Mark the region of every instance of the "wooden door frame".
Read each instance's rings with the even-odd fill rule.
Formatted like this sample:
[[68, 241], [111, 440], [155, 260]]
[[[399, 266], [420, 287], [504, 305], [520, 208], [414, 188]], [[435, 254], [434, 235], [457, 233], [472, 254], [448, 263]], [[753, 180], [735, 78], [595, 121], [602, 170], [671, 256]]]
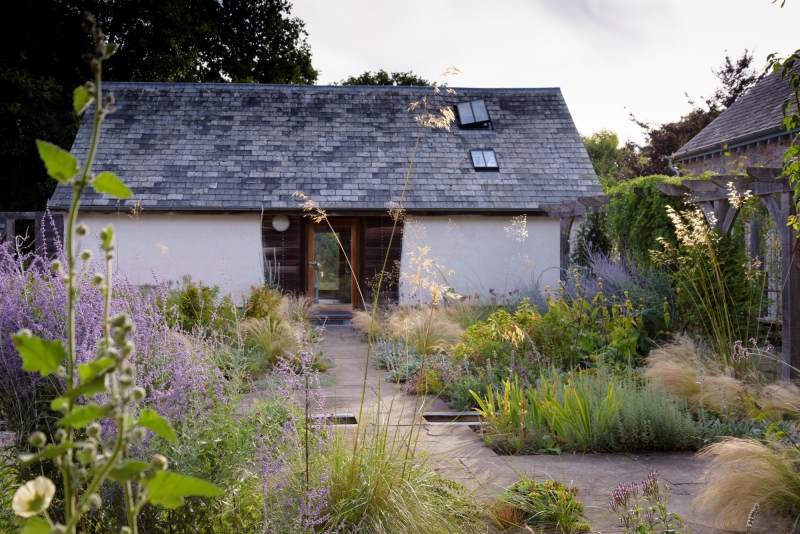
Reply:
[[359, 219], [355, 218], [332, 218], [317, 224], [312, 222], [308, 225], [306, 240], [306, 258], [305, 265], [307, 273], [306, 275], [307, 293], [312, 303], [314, 287], [313, 282], [314, 274], [314, 270], [309, 268], [314, 256], [314, 232], [316, 228], [339, 229], [344, 229], [349, 228], [351, 232], [351, 248], [349, 260], [351, 273], [351, 304], [353, 309], [358, 309], [360, 301], [359, 290], [360, 258]]

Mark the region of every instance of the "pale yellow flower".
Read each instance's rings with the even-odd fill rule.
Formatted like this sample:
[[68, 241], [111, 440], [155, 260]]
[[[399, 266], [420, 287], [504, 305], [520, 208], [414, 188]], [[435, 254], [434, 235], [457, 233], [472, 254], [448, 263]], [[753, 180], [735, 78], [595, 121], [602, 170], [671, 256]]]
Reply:
[[54, 484], [48, 477], [40, 476], [35, 479], [29, 481], [19, 488], [13, 497], [12, 508], [16, 515], [25, 518], [29, 518], [38, 515], [49, 507], [54, 496], [56, 489]]

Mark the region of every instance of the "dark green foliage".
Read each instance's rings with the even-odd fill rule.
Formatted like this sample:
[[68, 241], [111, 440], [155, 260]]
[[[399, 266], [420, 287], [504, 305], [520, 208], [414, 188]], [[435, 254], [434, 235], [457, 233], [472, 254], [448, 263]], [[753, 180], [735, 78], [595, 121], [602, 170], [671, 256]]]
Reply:
[[373, 85], [396, 86], [430, 86], [431, 83], [412, 73], [412, 71], [404, 72], [396, 72], [388, 73], [382, 69], [375, 72], [368, 71], [356, 77], [351, 76], [346, 79], [339, 82], [340, 85]]
[[612, 245], [606, 231], [606, 214], [601, 212], [594, 212], [586, 215], [581, 222], [576, 237], [574, 247], [570, 255], [570, 264], [586, 268], [590, 265], [591, 257], [598, 254], [609, 255], [611, 251]]
[[498, 500], [502, 505], [511, 506], [522, 512], [524, 519], [524, 524], [546, 529], [549, 532], [558, 532], [568, 534], [590, 530], [588, 523], [583, 515], [584, 507], [578, 499], [578, 487], [570, 488], [557, 480], [549, 480], [539, 481], [525, 476], [522, 480], [508, 487]]
[[273, 316], [281, 302], [282, 298], [280, 292], [266, 286], [262, 286], [258, 287], [252, 286], [250, 295], [244, 307], [244, 318], [250, 318], [261, 319]]
[[610, 202], [606, 225], [609, 237], [614, 242], [624, 259], [643, 265], [651, 265], [650, 250], [660, 249], [658, 239], [662, 238], [673, 244], [675, 243], [675, 228], [667, 215], [666, 206], [670, 205], [677, 210], [681, 210], [683, 198], [678, 197], [668, 197], [656, 189], [657, 184], [679, 184], [681, 179], [662, 175], [653, 175], [639, 178], [618, 184], [609, 191]]
[[[168, 311], [167, 320], [169, 326], [177, 326], [185, 332], [198, 332], [209, 335], [215, 333], [228, 334], [235, 321], [235, 307], [229, 297], [224, 297], [218, 301], [219, 286], [207, 286], [202, 283], [189, 280], [181, 284], [179, 288], [169, 292], [165, 304]], [[159, 305], [162, 300], [159, 296]]]

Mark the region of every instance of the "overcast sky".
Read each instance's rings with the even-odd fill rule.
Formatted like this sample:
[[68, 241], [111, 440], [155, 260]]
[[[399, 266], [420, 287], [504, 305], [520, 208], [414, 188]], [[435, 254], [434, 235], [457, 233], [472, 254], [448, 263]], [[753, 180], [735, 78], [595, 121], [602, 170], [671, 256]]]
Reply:
[[719, 85], [711, 70], [721, 67], [726, 49], [734, 60], [747, 48], [753, 52], [759, 69], [765, 65], [767, 55], [775, 51], [785, 55], [800, 47], [797, 29], [800, 12], [800, 0], [788, 0], [785, 8], [765, 0], [293, 0], [293, 14], [305, 21], [315, 67], [322, 71], [318, 83], [326, 84], [370, 70], [410, 71], [434, 82], [447, 67], [456, 66], [462, 74], [448, 80], [453, 87], [561, 87], [579, 131], [585, 135], [607, 127], [624, 139], [642, 140], [641, 130], [628, 120], [628, 110], [641, 119], [654, 122], [673, 121], [690, 110], [684, 93], [697, 100], [712, 93]]

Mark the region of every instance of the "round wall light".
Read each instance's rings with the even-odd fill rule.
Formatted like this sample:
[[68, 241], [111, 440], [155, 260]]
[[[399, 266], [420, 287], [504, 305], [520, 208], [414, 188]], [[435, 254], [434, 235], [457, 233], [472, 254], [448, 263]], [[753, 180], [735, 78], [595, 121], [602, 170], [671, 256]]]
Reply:
[[287, 230], [290, 225], [290, 221], [288, 217], [284, 215], [278, 215], [272, 218], [272, 226], [275, 231], [279, 232], [283, 232]]

